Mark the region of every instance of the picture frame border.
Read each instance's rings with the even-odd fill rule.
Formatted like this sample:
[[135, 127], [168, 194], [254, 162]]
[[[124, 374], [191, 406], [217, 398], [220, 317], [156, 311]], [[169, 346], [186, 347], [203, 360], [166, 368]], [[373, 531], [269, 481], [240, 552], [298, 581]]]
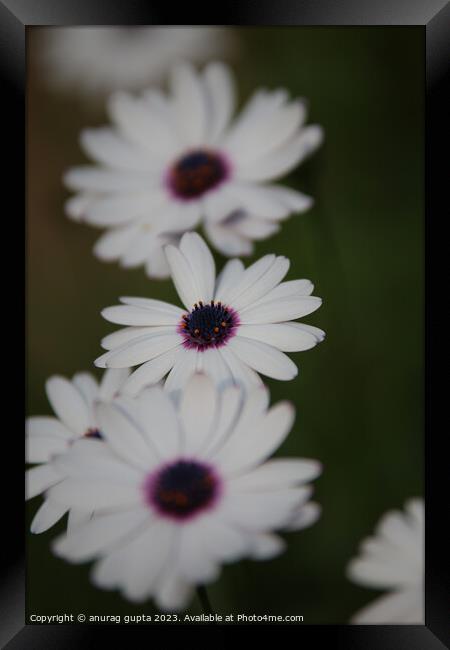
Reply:
[[[9, 209], [8, 218], [15, 218], [18, 229], [18, 248], [26, 241], [24, 212], [26, 163], [26, 31], [33, 26], [108, 25], [170, 25], [185, 17], [190, 25], [272, 26], [368, 26], [423, 27], [426, 68], [425, 183], [425, 214], [424, 233], [426, 260], [425, 361], [424, 393], [426, 409], [424, 439], [426, 517], [425, 588], [425, 625], [319, 625], [297, 624], [298, 644], [323, 643], [339, 650], [438, 650], [450, 646], [450, 632], [448, 610], [450, 588], [443, 567], [448, 566], [449, 537], [445, 532], [445, 520], [448, 509], [448, 457], [444, 452], [445, 438], [438, 409], [443, 412], [442, 385], [434, 374], [440, 364], [438, 342], [443, 337], [441, 314], [437, 320], [436, 299], [439, 284], [449, 272], [443, 267], [449, 253], [444, 252], [439, 224], [448, 221], [448, 134], [448, 97], [450, 58], [450, 4], [444, 0], [372, 2], [368, 0], [252, 0], [226, 1], [206, 12], [205, 6], [187, 4], [171, 12], [166, 3], [137, 0], [77, 0], [0, 0], [0, 74], [2, 105], [7, 132], [4, 138], [3, 157], [8, 163], [9, 180], [3, 192]], [[9, 650], [90, 647], [105, 642], [105, 634], [113, 633], [117, 643], [123, 631], [148, 635], [148, 626], [98, 626], [78, 624], [46, 625], [25, 625], [25, 541], [22, 464], [24, 455], [24, 438], [17, 434], [23, 430], [23, 413], [16, 409], [16, 424], [8, 437], [7, 498], [5, 520], [10, 528], [4, 530], [0, 592], [0, 644]], [[11, 381], [20, 395], [21, 375], [15, 358]], [[164, 634], [176, 634], [196, 625], [181, 626], [165, 624]], [[234, 626], [216, 626], [224, 643]], [[17, 288], [11, 288], [9, 297], [17, 304]], [[270, 629], [281, 626], [264, 624], [264, 636]], [[11, 273], [10, 263], [4, 263], [4, 274]], [[19, 339], [17, 351], [23, 348]]]

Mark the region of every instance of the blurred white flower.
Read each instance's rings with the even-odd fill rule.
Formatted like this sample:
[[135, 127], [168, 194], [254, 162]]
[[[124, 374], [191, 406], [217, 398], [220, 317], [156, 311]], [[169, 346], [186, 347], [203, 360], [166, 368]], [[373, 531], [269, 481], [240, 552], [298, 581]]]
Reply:
[[91, 575], [96, 586], [107, 589], [119, 589], [126, 598], [140, 603], [152, 596], [161, 610], [180, 610], [186, 605], [194, 585], [209, 583], [218, 577], [221, 564], [247, 557], [260, 560], [272, 558], [284, 550], [285, 543], [273, 530], [296, 530], [312, 524], [320, 515], [319, 506], [308, 501], [313, 490], [309, 483], [321, 473], [321, 465], [314, 460], [286, 459], [266, 460], [284, 441], [293, 423], [294, 409], [288, 402], [279, 403], [268, 410], [268, 391], [264, 388], [255, 388], [245, 397], [237, 387], [230, 386], [219, 393], [206, 375], [194, 374], [187, 383], [178, 408], [160, 386], [147, 389], [136, 398], [119, 398], [114, 404], [98, 406], [98, 418], [105, 441], [83, 440], [75, 443], [69, 452], [54, 460], [54, 465], [69, 477], [49, 490], [50, 498], [63, 508], [94, 509], [96, 514], [90, 521], [56, 540], [52, 548], [57, 555], [75, 563], [98, 559]]
[[314, 287], [309, 280], [282, 281], [289, 268], [289, 260], [283, 256], [266, 255], [246, 269], [239, 259], [230, 260], [216, 280], [214, 260], [208, 247], [198, 233], [185, 233], [179, 247], [169, 246], [165, 249], [174, 284], [185, 309], [157, 300], [127, 297], [120, 299], [123, 304], [104, 309], [101, 314], [110, 322], [128, 326], [105, 337], [101, 345], [108, 351], [95, 361], [96, 366], [116, 368], [142, 365], [125, 381], [124, 390], [135, 393], [145, 386], [158, 382], [169, 372], [165, 385], [168, 391], [180, 390], [194, 370], [202, 371], [211, 376], [218, 385], [232, 381], [248, 386], [262, 383], [258, 373], [280, 380], [291, 380], [297, 375], [297, 367], [283, 351], [298, 351], [310, 349], [324, 338], [324, 332], [318, 328], [290, 321], [314, 312], [321, 304], [321, 299], [310, 295]]
[[187, 63], [173, 68], [170, 78], [171, 95], [167, 96], [154, 89], [144, 92], [138, 99], [124, 93], [114, 94], [107, 106], [114, 126], [83, 130], [80, 144], [98, 165], [72, 168], [64, 177], [67, 188], [79, 192], [66, 203], [66, 211], [72, 218], [108, 229], [95, 246], [94, 253], [104, 261], [120, 260], [122, 267], [134, 267], [145, 264], [148, 276], [167, 277], [169, 272], [161, 250], [168, 240], [203, 223], [205, 234], [213, 245], [226, 256], [248, 255], [253, 249], [252, 241], [265, 238], [277, 231], [279, 222], [295, 212], [303, 212], [311, 206], [313, 200], [297, 191], [269, 182], [284, 175], [308, 156], [322, 142], [322, 128], [317, 125], [304, 126], [306, 110], [303, 100], [290, 100], [284, 89], [256, 92], [236, 119], [232, 120], [235, 107], [234, 81], [228, 67], [219, 63], [211, 63], [199, 74]]
[[58, 90], [81, 92], [86, 99], [91, 101], [96, 97], [102, 97], [107, 93], [117, 90], [133, 90], [150, 83], [161, 83], [169, 68], [180, 59], [186, 59], [195, 63], [202, 63], [213, 57], [225, 57], [236, 49], [236, 36], [231, 28], [199, 26], [195, 27], [139, 26], [122, 27], [108, 26], [91, 27], [53, 27], [40, 30], [40, 63], [47, 82]]
[[[46, 393], [56, 417], [34, 416], [27, 418], [26, 427], [26, 462], [37, 465], [26, 472], [26, 497], [29, 499], [43, 492], [61, 480], [62, 476], [50, 463], [53, 456], [63, 453], [69, 449], [75, 440], [81, 437], [98, 438], [102, 437], [93, 408], [97, 402], [109, 402], [119, 393], [123, 383], [130, 372], [126, 369], [120, 370], [109, 370], [104, 373], [100, 385], [90, 373], [77, 373], [71, 381], [59, 376], [53, 376], [46, 381]], [[31, 523], [31, 530], [34, 534], [43, 532], [53, 526], [69, 509], [45, 499]], [[73, 509], [69, 511], [68, 525], [71, 527], [89, 519], [92, 512]]]
[[394, 624], [398, 623], [419, 624], [424, 623], [424, 504], [422, 499], [416, 498], [406, 502], [404, 512], [392, 511], [385, 514], [375, 530], [375, 536], [364, 540], [360, 548], [360, 555], [349, 563], [347, 573], [349, 578], [359, 584], [378, 589], [388, 589], [391, 593], [380, 597], [357, 613], [352, 619], [352, 623], [361, 624]]

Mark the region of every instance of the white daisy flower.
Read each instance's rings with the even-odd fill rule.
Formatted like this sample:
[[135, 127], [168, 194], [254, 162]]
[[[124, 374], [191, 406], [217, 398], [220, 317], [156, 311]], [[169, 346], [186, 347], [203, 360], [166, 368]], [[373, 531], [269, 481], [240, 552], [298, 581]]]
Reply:
[[41, 30], [39, 60], [47, 82], [57, 90], [79, 91], [89, 100], [115, 90], [136, 89], [144, 84], [161, 82], [171, 66], [181, 59], [202, 63], [213, 57], [226, 56], [236, 48], [235, 33], [230, 29], [214, 27], [174, 27], [160, 26], [139, 27], [90, 26], [86, 27], [53, 27]]
[[[46, 381], [46, 393], [56, 417], [34, 416], [28, 418], [26, 424], [26, 462], [36, 466], [26, 471], [26, 498], [30, 499], [42, 493], [62, 479], [61, 473], [52, 466], [50, 462], [55, 455], [63, 453], [70, 449], [73, 443], [81, 437], [102, 438], [101, 430], [98, 425], [94, 407], [97, 402], [109, 402], [116, 397], [129, 373], [128, 369], [110, 370], [105, 372], [100, 383], [89, 373], [77, 373], [71, 381], [61, 376], [53, 376]], [[32, 521], [31, 528], [32, 533], [40, 533], [52, 527], [69, 509], [45, 499]], [[69, 528], [90, 518], [92, 510], [82, 511], [72, 508], [69, 512], [68, 522]]]
[[136, 366], [142, 364], [125, 382], [124, 389], [132, 393], [159, 381], [169, 372], [164, 386], [170, 391], [181, 389], [193, 371], [202, 371], [209, 375], [220, 385], [232, 381], [246, 385], [260, 385], [259, 373], [280, 380], [292, 380], [298, 373], [297, 367], [284, 352], [308, 350], [324, 339], [324, 332], [318, 328], [290, 321], [311, 313], [321, 305], [321, 299], [310, 295], [314, 287], [309, 280], [282, 281], [289, 268], [289, 260], [283, 256], [266, 255], [246, 269], [238, 258], [228, 262], [216, 281], [214, 260], [204, 240], [197, 233], [185, 233], [179, 247], [167, 246], [165, 250], [175, 286], [185, 309], [160, 301], [142, 298], [120, 298], [124, 304], [103, 309], [102, 316], [111, 322], [128, 326], [105, 337], [101, 345], [109, 351], [95, 361], [97, 366], [115, 368]]
[[424, 499], [415, 498], [406, 502], [404, 512], [390, 511], [383, 516], [375, 531], [375, 536], [364, 540], [360, 548], [360, 555], [349, 563], [347, 572], [350, 579], [361, 585], [378, 589], [388, 589], [391, 593], [382, 596], [361, 610], [353, 617], [352, 622], [359, 624], [394, 624], [399, 623], [424, 624]]
[[57, 555], [76, 563], [98, 559], [91, 574], [94, 584], [105, 589], [119, 589], [127, 599], [140, 602], [152, 597], [162, 610], [180, 610], [186, 605], [194, 585], [209, 583], [217, 579], [221, 564], [247, 557], [261, 560], [271, 558], [283, 551], [285, 543], [273, 530], [296, 530], [312, 524], [319, 517], [319, 506], [308, 501], [313, 490], [309, 483], [322, 472], [317, 461], [301, 459], [267, 459], [284, 441], [293, 424], [294, 408], [286, 401], [268, 409], [269, 392], [264, 388], [255, 388], [245, 396], [239, 387], [231, 386], [219, 393], [207, 375], [195, 374], [189, 380], [178, 407], [160, 386], [147, 389], [136, 398], [119, 398], [114, 404], [98, 406], [98, 419], [107, 444], [92, 440], [77, 441], [69, 453], [54, 460], [54, 464], [67, 474], [67, 479], [49, 490], [50, 498], [64, 508], [94, 509], [96, 514], [90, 521], [56, 540], [52, 549]]
[[138, 99], [123, 93], [113, 95], [107, 106], [114, 126], [82, 131], [81, 143], [85, 151], [98, 164], [73, 168], [65, 176], [66, 187], [78, 193], [65, 204], [68, 216], [107, 229], [94, 248], [95, 255], [106, 261], [119, 260], [123, 267], [134, 267], [145, 264], [149, 276], [167, 277], [169, 273], [161, 248], [167, 243], [167, 238], [194, 229], [201, 223], [210, 242], [226, 256], [239, 256], [252, 252], [252, 241], [268, 237], [278, 229], [279, 222], [293, 213], [307, 210], [312, 204], [311, 198], [294, 190], [272, 183], [297, 165], [319, 145], [322, 139], [322, 129], [317, 125], [304, 126], [306, 111], [304, 101], [290, 100], [285, 90], [257, 91], [237, 118], [232, 121], [235, 104], [233, 79], [228, 67], [220, 63], [211, 63], [199, 74], [188, 63], [174, 67], [170, 79], [171, 94], [167, 96], [154, 89], [144, 92]]

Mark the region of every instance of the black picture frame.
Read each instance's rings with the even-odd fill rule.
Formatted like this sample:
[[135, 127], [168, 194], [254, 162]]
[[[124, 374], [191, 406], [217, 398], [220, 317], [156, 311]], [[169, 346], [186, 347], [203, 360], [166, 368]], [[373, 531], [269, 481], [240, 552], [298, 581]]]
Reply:
[[[449, 538], [444, 532], [447, 517], [448, 463], [445, 453], [445, 424], [440, 423], [439, 412], [445, 402], [439, 397], [444, 388], [437, 378], [443, 326], [432, 296], [438, 295], [437, 285], [445, 279], [443, 243], [440, 233], [448, 215], [443, 213], [448, 201], [448, 123], [449, 107], [446, 95], [450, 64], [450, 5], [444, 0], [385, 0], [378, 2], [367, 0], [245, 0], [217, 3], [209, 12], [204, 4], [187, 3], [170, 13], [167, 3], [139, 0], [39, 0], [0, 0], [0, 67], [2, 107], [4, 116], [3, 157], [8, 163], [8, 180], [3, 189], [3, 195], [18, 226], [17, 244], [23, 247], [26, 152], [25, 144], [26, 76], [26, 28], [33, 25], [198, 24], [240, 25], [421, 26], [425, 30], [426, 85], [426, 177], [425, 235], [426, 255], [426, 423], [425, 432], [426, 492], [426, 622], [424, 626], [299, 625], [295, 629], [299, 644], [310, 647], [319, 643], [336, 649], [435, 650], [450, 646], [450, 631], [448, 611], [449, 579], [444, 575], [448, 560]], [[4, 449], [5, 504], [2, 544], [2, 578], [0, 584], [0, 643], [11, 650], [22, 648], [79, 648], [105, 642], [105, 635], [113, 632], [118, 643], [122, 634], [138, 634], [148, 641], [148, 627], [61, 625], [25, 625], [25, 593], [22, 460], [24, 442], [21, 406], [15, 409], [14, 422], [8, 426], [8, 444]], [[20, 394], [21, 377], [17, 356], [10, 366], [14, 391]], [[3, 298], [17, 305], [16, 314], [22, 313], [19, 290], [10, 286], [10, 295]], [[187, 627], [166, 626], [160, 631], [170, 635], [188, 632]], [[220, 629], [220, 641], [225, 643], [234, 626]], [[12, 266], [6, 261], [4, 273]], [[16, 327], [16, 334], [21, 338], [21, 330]], [[19, 340], [17, 350], [23, 348]]]

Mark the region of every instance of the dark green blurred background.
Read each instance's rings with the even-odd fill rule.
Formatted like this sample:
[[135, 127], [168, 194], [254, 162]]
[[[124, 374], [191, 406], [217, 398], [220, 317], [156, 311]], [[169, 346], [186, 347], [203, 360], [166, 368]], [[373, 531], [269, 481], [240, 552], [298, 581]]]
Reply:
[[[244, 562], [225, 568], [219, 581], [208, 589], [215, 610], [222, 613], [302, 614], [306, 623], [342, 623], [378, 593], [348, 583], [343, 573], [361, 538], [370, 533], [383, 511], [401, 506], [407, 497], [423, 494], [423, 202], [424, 34], [422, 28], [293, 28], [237, 29], [243, 47], [236, 69], [240, 99], [245, 100], [258, 86], [285, 87], [295, 96], [304, 96], [310, 101], [310, 121], [323, 124], [326, 144], [308, 161], [286, 179], [286, 183], [316, 197], [316, 205], [310, 212], [290, 218], [274, 238], [257, 244], [253, 260], [271, 251], [288, 256], [292, 262], [288, 278], [310, 277], [324, 302], [321, 309], [305, 320], [326, 330], [326, 341], [311, 351], [292, 355], [301, 370], [294, 382], [269, 382], [273, 401], [288, 397], [298, 408], [295, 427], [279, 454], [317, 458], [325, 465], [323, 475], [316, 483], [316, 500], [324, 506], [321, 520], [310, 529], [287, 535], [288, 549], [280, 558], [267, 562]], [[39, 41], [33, 28], [29, 36], [28, 121], [28, 414], [50, 414], [43, 387], [47, 377], [55, 373], [69, 375], [93, 367], [93, 360], [100, 352], [99, 339], [114, 328], [100, 317], [101, 307], [116, 303], [119, 295], [139, 295], [177, 302], [171, 282], [150, 281], [141, 269], [131, 271], [97, 261], [90, 252], [99, 231], [67, 220], [62, 210], [67, 194], [61, 183], [62, 172], [71, 165], [86, 162], [77, 144], [80, 128], [106, 123], [104, 109], [50, 93], [36, 65]], [[64, 527], [63, 523], [47, 533], [28, 537], [28, 613], [130, 614], [153, 610], [151, 603], [136, 607], [115, 593], [95, 590], [88, 581], [89, 566], [72, 566], [52, 556], [48, 544]], [[37, 497], [28, 505], [27, 522], [31, 519], [41, 500]], [[189, 611], [201, 612], [195, 598]]]

